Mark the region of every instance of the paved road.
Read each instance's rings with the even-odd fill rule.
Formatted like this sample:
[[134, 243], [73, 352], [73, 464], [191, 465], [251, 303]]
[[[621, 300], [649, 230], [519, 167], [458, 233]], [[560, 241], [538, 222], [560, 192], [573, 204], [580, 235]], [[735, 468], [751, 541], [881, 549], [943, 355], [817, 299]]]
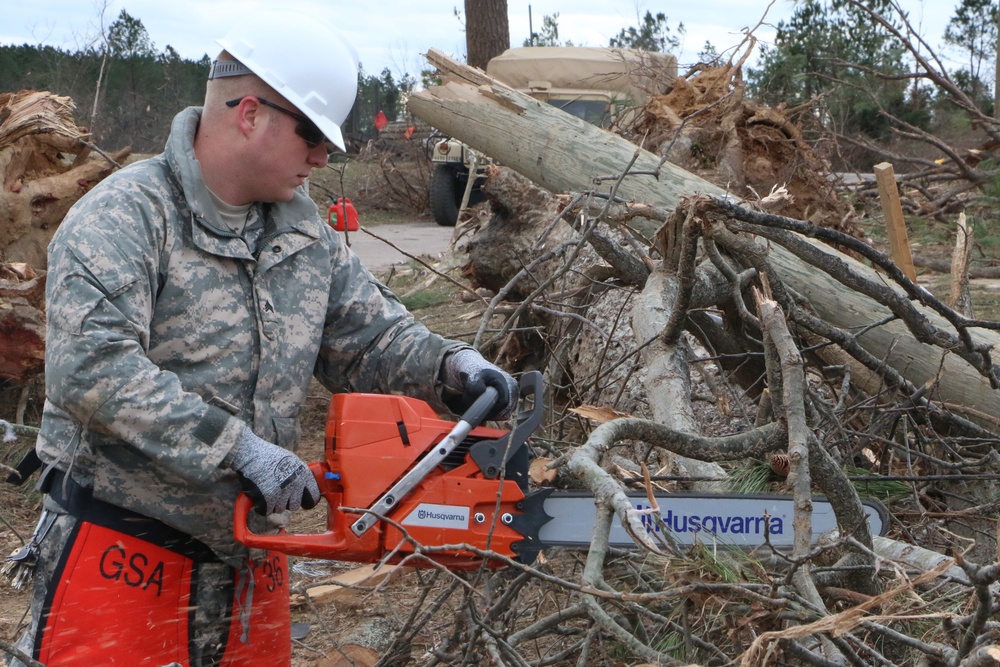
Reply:
[[[418, 256], [429, 255], [435, 258], [446, 250], [450, 242], [454, 229], [440, 226], [433, 222], [423, 221], [415, 221], [401, 224], [386, 224], [373, 226], [368, 228], [372, 233], [396, 246], [407, 253]], [[410, 259], [386, 243], [360, 230], [347, 235], [351, 247], [370, 270], [377, 271], [384, 270], [396, 263], [404, 263]]]

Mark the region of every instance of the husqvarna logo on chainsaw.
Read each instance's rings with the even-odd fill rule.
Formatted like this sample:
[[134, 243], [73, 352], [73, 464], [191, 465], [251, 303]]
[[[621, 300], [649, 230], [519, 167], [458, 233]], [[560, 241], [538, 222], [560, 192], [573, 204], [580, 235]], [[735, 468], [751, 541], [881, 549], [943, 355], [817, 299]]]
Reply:
[[[648, 513], [641, 516], [642, 525], [650, 532], [660, 532], [662, 524], [675, 533], [702, 531], [713, 534], [724, 535], [730, 534], [737, 535], [747, 534], [762, 535], [766, 532], [770, 535], [784, 535], [784, 518], [780, 516], [740, 516], [701, 514], [668, 511], [661, 513], [662, 523], [656, 522]], [[637, 503], [635, 508], [640, 511], [649, 509], [648, 505]]]
[[467, 507], [422, 503], [409, 514], [403, 521], [403, 525], [438, 528], [459, 529], [467, 529], [469, 525], [469, 515], [471, 510]]

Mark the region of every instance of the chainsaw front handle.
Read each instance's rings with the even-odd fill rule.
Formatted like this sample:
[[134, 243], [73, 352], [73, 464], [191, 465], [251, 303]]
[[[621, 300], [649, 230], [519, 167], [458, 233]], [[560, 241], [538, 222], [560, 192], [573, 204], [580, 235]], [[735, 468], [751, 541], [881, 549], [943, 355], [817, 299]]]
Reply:
[[[544, 380], [542, 374], [538, 371], [531, 371], [523, 374], [519, 381], [519, 401], [530, 397], [534, 398], [531, 409], [525, 413], [515, 413], [518, 426], [515, 430], [514, 441], [523, 443], [531, 432], [540, 424], [543, 414], [542, 396], [544, 387]], [[474, 428], [482, 423], [492, 410], [499, 398], [499, 393], [493, 387], [487, 387], [472, 405], [460, 418]]]
[[461, 416], [459, 423], [464, 422], [470, 426], [470, 430], [481, 424], [492, 411], [499, 398], [499, 393], [495, 388], [487, 386], [485, 390]]

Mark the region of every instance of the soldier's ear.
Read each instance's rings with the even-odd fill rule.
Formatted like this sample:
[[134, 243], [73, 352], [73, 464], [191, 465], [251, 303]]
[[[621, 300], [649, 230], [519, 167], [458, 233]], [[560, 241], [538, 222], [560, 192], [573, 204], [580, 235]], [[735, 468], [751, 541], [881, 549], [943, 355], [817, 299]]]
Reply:
[[251, 134], [260, 129], [264, 116], [261, 112], [262, 106], [256, 98], [252, 96], [243, 97], [237, 107], [236, 121], [239, 132], [245, 137], [249, 138]]

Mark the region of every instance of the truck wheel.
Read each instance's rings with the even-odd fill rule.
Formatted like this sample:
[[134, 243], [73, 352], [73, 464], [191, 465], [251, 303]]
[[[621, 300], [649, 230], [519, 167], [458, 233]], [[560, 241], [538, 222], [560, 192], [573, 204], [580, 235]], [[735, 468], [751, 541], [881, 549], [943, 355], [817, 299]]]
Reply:
[[464, 191], [464, 184], [460, 183], [455, 170], [447, 165], [437, 165], [432, 175], [429, 196], [431, 212], [436, 223], [441, 226], [454, 227], [457, 223], [459, 208]]

